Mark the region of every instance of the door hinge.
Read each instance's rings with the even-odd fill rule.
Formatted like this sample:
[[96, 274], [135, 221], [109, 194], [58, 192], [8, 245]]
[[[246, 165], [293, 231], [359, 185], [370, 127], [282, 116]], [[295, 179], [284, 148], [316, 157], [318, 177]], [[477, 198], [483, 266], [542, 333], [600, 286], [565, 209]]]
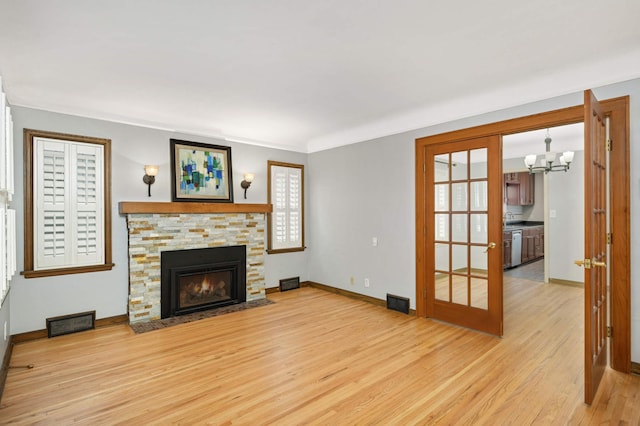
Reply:
[[612, 243], [612, 233], [607, 233], [607, 244], [611, 245]]
[[423, 163], [423, 173], [426, 173], [426, 163]]
[[608, 326], [607, 329], [607, 337], [611, 338], [613, 334], [613, 330], [611, 326]]
[[613, 140], [609, 139], [608, 138], [606, 148], [608, 152], [612, 151], [612, 141]]

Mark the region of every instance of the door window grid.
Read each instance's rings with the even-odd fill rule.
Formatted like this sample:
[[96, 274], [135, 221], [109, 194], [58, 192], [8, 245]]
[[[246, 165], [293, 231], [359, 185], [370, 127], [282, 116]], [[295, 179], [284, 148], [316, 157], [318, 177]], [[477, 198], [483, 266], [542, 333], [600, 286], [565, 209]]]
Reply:
[[[434, 185], [435, 209], [440, 214], [435, 214], [435, 263], [436, 299], [487, 310], [488, 290], [486, 256], [485, 251], [488, 227], [487, 208], [487, 189], [486, 167], [482, 170], [472, 167], [470, 163], [471, 158], [477, 158], [477, 152], [482, 150], [465, 151], [466, 164], [457, 163], [455, 167], [466, 167], [461, 176], [473, 176], [473, 179], [455, 179], [452, 167], [451, 154], [437, 156], [434, 165], [434, 181], [441, 183]], [[448, 199], [448, 190], [454, 195]], [[457, 152], [458, 158], [462, 152]], [[485, 261], [479, 262], [482, 257]]]

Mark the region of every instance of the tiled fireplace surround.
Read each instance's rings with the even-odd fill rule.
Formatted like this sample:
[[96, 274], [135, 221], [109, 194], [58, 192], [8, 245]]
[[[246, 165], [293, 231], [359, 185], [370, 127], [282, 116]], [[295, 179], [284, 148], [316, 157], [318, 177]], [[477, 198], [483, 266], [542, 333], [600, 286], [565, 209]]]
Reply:
[[120, 202], [120, 214], [126, 214], [129, 240], [129, 323], [146, 322], [161, 318], [160, 291], [160, 256], [163, 251], [236, 245], [247, 245], [247, 301], [266, 298], [265, 291], [264, 264], [266, 215], [271, 209], [271, 205], [251, 204], [175, 203], [148, 203]]

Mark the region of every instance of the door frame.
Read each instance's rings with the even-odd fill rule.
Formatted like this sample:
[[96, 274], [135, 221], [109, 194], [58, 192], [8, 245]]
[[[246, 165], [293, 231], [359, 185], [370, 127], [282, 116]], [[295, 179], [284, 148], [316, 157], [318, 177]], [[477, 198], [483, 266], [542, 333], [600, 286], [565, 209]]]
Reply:
[[[629, 374], [631, 370], [631, 343], [630, 270], [631, 266], [630, 249], [630, 143], [629, 95], [600, 101], [603, 110], [610, 120], [610, 139], [613, 143], [610, 153], [610, 188], [616, 188], [610, 191], [610, 230], [612, 237], [610, 248], [610, 325], [613, 331], [609, 343], [611, 368]], [[427, 317], [425, 259], [428, 252], [426, 245], [425, 181], [424, 172], [426, 165], [423, 154], [425, 146], [493, 135], [500, 136], [569, 124], [584, 122], [584, 104], [565, 108], [419, 138], [415, 140], [416, 234], [416, 313], [418, 317]]]

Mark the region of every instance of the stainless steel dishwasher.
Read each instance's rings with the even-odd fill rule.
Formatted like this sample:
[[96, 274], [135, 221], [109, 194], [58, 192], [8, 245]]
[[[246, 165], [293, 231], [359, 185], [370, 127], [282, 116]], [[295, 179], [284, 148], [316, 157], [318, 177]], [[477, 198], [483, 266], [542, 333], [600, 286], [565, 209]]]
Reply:
[[511, 256], [511, 266], [514, 267], [521, 264], [522, 260], [522, 230], [513, 230], [512, 233]]

